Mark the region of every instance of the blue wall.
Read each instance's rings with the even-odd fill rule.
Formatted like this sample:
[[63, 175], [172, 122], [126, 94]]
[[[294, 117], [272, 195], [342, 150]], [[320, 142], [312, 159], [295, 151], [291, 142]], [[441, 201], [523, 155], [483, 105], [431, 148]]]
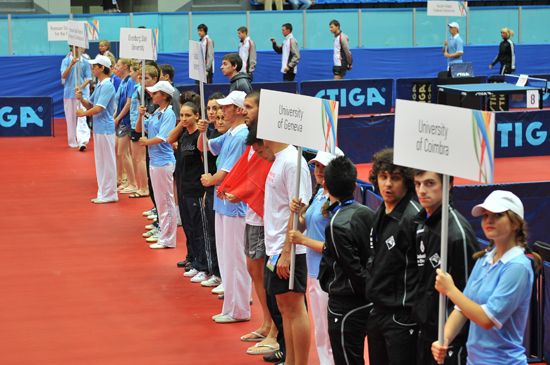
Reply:
[[[343, 31], [349, 35], [352, 47], [390, 47], [435, 46], [443, 42], [446, 30], [445, 17], [427, 17], [425, 9], [400, 9], [355, 9], [296, 11], [274, 12], [254, 11], [249, 12], [249, 21], [250, 34], [256, 42], [259, 50], [271, 50], [270, 37], [282, 39], [280, 28], [282, 23], [289, 22], [294, 25], [294, 34], [301, 46], [308, 49], [331, 48], [332, 37], [328, 30], [328, 23], [332, 18], [341, 21]], [[133, 15], [133, 25], [159, 29], [159, 52], [187, 52], [189, 38], [197, 39], [196, 26], [202, 22], [209, 26], [209, 34], [214, 41], [216, 50], [221, 51], [235, 50], [237, 46], [236, 28], [247, 23], [246, 12], [195, 12], [190, 18], [188, 13], [138, 13]], [[465, 41], [472, 45], [495, 44], [500, 41], [499, 29], [506, 25], [516, 31], [516, 43], [550, 43], [550, 34], [547, 30], [550, 17], [550, 7], [471, 7], [468, 18], [450, 18], [449, 21], [457, 21], [461, 26], [461, 33]], [[68, 15], [12, 15], [13, 55], [40, 55], [63, 54], [66, 48], [64, 42], [47, 42], [47, 22], [68, 19]], [[74, 16], [78, 20], [99, 21], [100, 39], [119, 40], [119, 27], [128, 27], [132, 24], [130, 14], [87, 14]], [[0, 16], [0, 55], [8, 55], [8, 21], [6, 16]], [[189, 35], [189, 22], [193, 28]], [[521, 28], [517, 27], [521, 16]], [[413, 23], [417, 25], [413, 33]]]

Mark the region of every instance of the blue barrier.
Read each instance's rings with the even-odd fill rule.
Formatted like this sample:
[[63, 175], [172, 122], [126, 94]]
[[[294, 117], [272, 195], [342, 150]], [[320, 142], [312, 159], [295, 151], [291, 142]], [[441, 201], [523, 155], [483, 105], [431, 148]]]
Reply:
[[391, 111], [392, 106], [393, 84], [393, 80], [389, 79], [365, 79], [361, 80], [304, 81], [300, 85], [300, 94], [336, 100], [339, 102], [339, 115], [354, 114], [367, 114], [386, 113]]
[[53, 116], [52, 103], [52, 98], [48, 97], [0, 97], [0, 136], [52, 136], [52, 120]]

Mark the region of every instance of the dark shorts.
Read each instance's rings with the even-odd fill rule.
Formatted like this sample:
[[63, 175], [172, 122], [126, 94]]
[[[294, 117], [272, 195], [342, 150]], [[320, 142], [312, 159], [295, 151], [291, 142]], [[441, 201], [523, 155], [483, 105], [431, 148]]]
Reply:
[[344, 77], [347, 72], [347, 67], [343, 66], [333, 66], [333, 73], [335, 76], [339, 76]]
[[133, 128], [131, 131], [130, 137], [132, 142], [138, 142], [141, 137], [141, 133], [136, 132]]
[[246, 256], [252, 259], [264, 259], [266, 255], [265, 243], [264, 236], [264, 226], [255, 226], [246, 224], [245, 229], [245, 246], [244, 251]]
[[[271, 271], [266, 265], [264, 272], [264, 287], [269, 295], [277, 295], [286, 293], [292, 291], [288, 289], [289, 284], [289, 280], [282, 279], [273, 271]], [[295, 262], [295, 279], [293, 292], [305, 293], [307, 285], [307, 269], [306, 254], [297, 254]]]
[[116, 126], [116, 136], [120, 138], [123, 137], [129, 136], [131, 133], [131, 127], [128, 125], [118, 124], [120, 125]]

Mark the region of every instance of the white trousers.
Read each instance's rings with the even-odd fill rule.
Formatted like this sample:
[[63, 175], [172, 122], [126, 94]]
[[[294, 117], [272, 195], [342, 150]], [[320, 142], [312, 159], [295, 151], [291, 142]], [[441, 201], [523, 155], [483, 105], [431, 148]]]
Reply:
[[71, 147], [77, 147], [87, 145], [89, 141], [90, 137], [90, 130], [86, 122], [86, 117], [76, 117], [76, 110], [81, 106], [80, 102], [76, 99], [70, 98], [64, 98], [64, 109], [67, 128], [68, 145]]
[[310, 308], [314, 324], [314, 329], [315, 341], [320, 362], [320, 365], [334, 365], [334, 362], [330, 340], [328, 333], [328, 320], [327, 316], [328, 306], [328, 294], [321, 289], [319, 282], [316, 278], [307, 276], [307, 285], [309, 297]]
[[160, 234], [158, 243], [168, 247], [176, 247], [176, 242], [177, 220], [176, 209], [173, 191], [173, 176], [175, 164], [169, 164], [165, 166], [157, 167], [150, 165], [149, 168], [152, 186], [154, 192], [160, 229]]
[[115, 143], [115, 134], [98, 134], [94, 133], [94, 150], [96, 173], [98, 186], [97, 199], [108, 201], [113, 201], [118, 199], [117, 193]]
[[224, 299], [222, 313], [236, 319], [250, 319], [250, 302], [252, 286], [252, 281], [247, 269], [246, 259], [244, 251], [245, 221], [245, 217], [231, 217], [215, 213], [215, 226], [216, 246], [220, 271], [224, 289]]

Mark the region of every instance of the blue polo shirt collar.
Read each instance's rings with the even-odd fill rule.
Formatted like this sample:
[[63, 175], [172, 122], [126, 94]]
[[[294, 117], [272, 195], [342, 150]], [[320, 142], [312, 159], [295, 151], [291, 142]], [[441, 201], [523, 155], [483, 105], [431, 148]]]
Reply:
[[[517, 257], [524, 254], [524, 249], [518, 246], [515, 246], [507, 251], [495, 264], [499, 263], [497, 262], [501, 262], [504, 264], [508, 263], [508, 262]], [[485, 259], [482, 264], [484, 266], [491, 265], [493, 264], [493, 260], [496, 250], [497, 249], [493, 249], [486, 255]]]
[[235, 135], [242, 129], [247, 127], [246, 123], [242, 123], [235, 127], [233, 127], [228, 131], [231, 135]]

